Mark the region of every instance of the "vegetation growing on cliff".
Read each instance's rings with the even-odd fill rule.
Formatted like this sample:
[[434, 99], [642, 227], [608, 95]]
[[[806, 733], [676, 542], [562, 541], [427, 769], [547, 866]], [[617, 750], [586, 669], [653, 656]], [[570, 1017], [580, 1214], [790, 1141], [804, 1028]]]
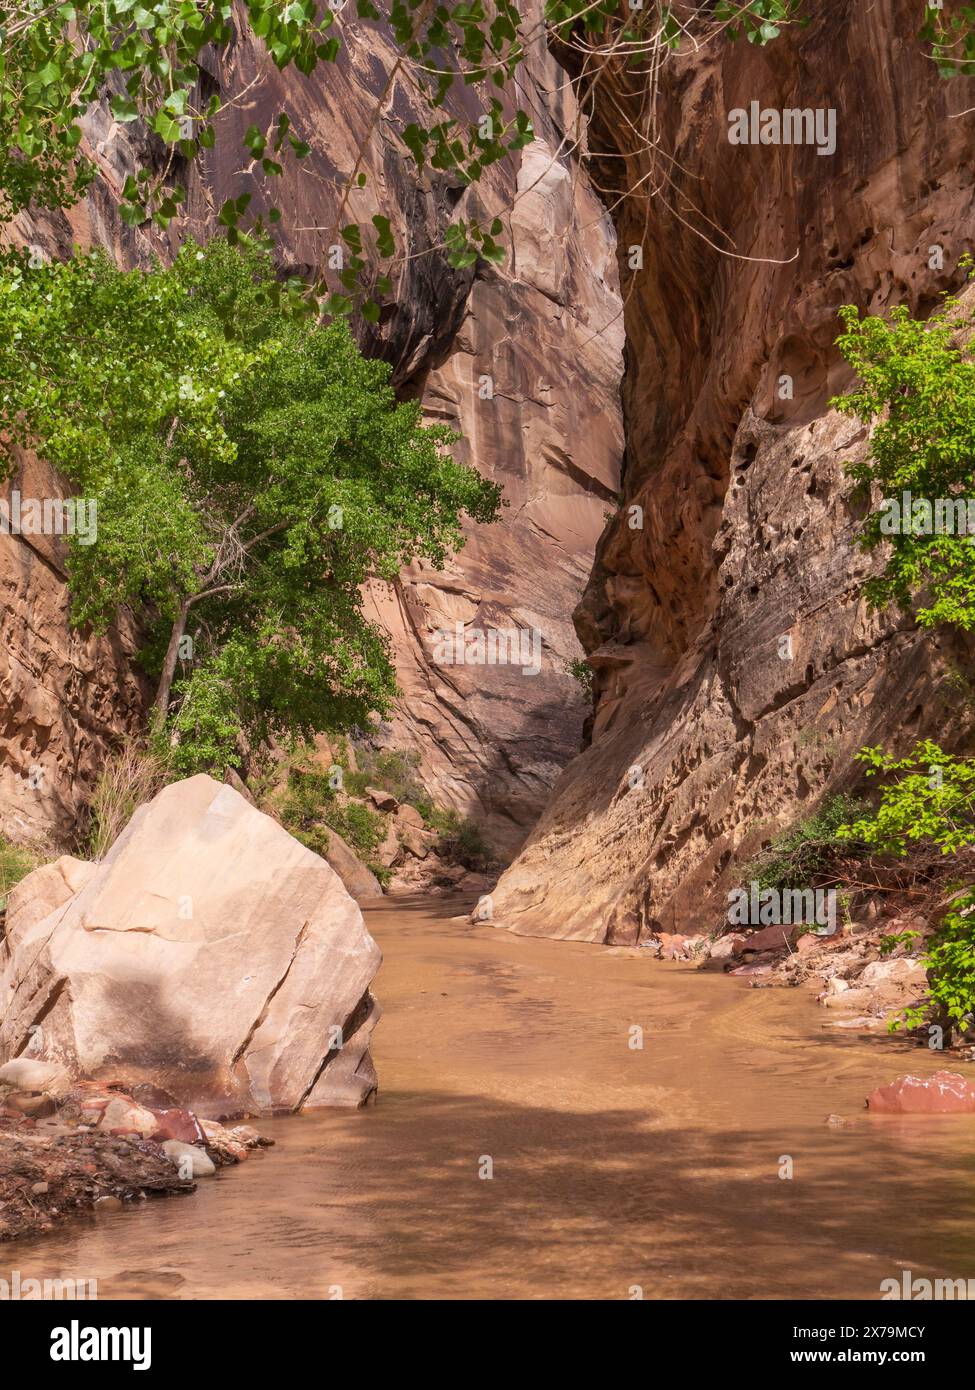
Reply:
[[[975, 452], [975, 367], [966, 348], [974, 321], [950, 295], [928, 320], [916, 320], [905, 305], [896, 306], [883, 318], [861, 314], [852, 305], [840, 310], [845, 328], [837, 343], [859, 378], [855, 387], [832, 404], [872, 426], [869, 455], [848, 470], [862, 487], [879, 489], [880, 499], [863, 524], [861, 542], [868, 551], [887, 546], [884, 569], [866, 582], [865, 593], [876, 607], [894, 601], [913, 611], [924, 629], [944, 623], [968, 632], [975, 628], [975, 559], [970, 510]], [[864, 846], [867, 853], [902, 858], [925, 845], [952, 855], [975, 844], [975, 759], [952, 756], [927, 739], [899, 759], [871, 746], [858, 754], [868, 776], [889, 778], [875, 811], [855, 817], [837, 830], [840, 837]], [[929, 1001], [892, 1020], [892, 1027], [917, 1027], [931, 1020], [944, 1028], [968, 1024], [975, 1009], [975, 888], [957, 893], [924, 954], [930, 990]]]
[[[327, 769], [310, 749], [295, 750], [285, 772], [283, 789], [268, 789], [266, 808], [279, 817], [287, 829], [312, 850], [325, 855], [328, 845], [328, 828], [337, 832], [357, 853], [383, 885], [391, 878], [391, 871], [378, 861], [377, 854], [390, 822], [367, 803], [367, 787], [390, 793], [400, 805], [409, 805], [420, 814], [425, 831], [437, 833], [432, 845], [442, 863], [481, 872], [497, 862], [479, 826], [471, 819], [462, 819], [456, 812], [435, 806], [416, 778], [416, 760], [398, 750], [381, 750], [358, 744], [355, 751], [356, 771], [341, 764], [349, 762], [348, 747], [336, 740], [335, 751], [341, 762]], [[280, 768], [274, 775], [280, 780]]]
[[20, 880], [37, 867], [41, 860], [40, 855], [25, 847], [13, 844], [0, 836], [0, 912], [5, 909], [8, 895]]
[[182, 774], [239, 763], [246, 747], [351, 726], [386, 708], [396, 686], [384, 636], [363, 616], [360, 588], [370, 576], [391, 581], [405, 563], [421, 556], [437, 565], [462, 544], [461, 517], [490, 522], [499, 508], [499, 489], [445, 452], [455, 437], [442, 427], [423, 427], [417, 403], [396, 404], [386, 364], [362, 358], [344, 324], [321, 325], [293, 311], [266, 252], [219, 243], [183, 249], [172, 268], [122, 274], [98, 254], [35, 269], [11, 255], [0, 273], [0, 420], [8, 462], [14, 445], [32, 446], [62, 472], [82, 496], [97, 499], [97, 542], [71, 545], [69, 568], [73, 621], [103, 631], [124, 606], [135, 613], [147, 635], [142, 658], [157, 680], [155, 711], [172, 733], [172, 762]]
[[855, 840], [878, 852], [904, 857], [912, 845], [923, 842], [933, 845], [943, 854], [955, 853], [975, 842], [975, 762], [947, 754], [931, 740], [923, 740], [901, 759], [886, 754], [879, 748], [864, 748], [857, 756], [869, 777], [891, 776], [897, 779], [883, 789], [877, 811], [856, 817], [840, 828], [841, 839]]
[[885, 318], [863, 315], [852, 305], [840, 310], [845, 329], [836, 342], [858, 377], [857, 386], [831, 404], [873, 426], [868, 458], [849, 467], [849, 473], [863, 487], [879, 486], [885, 502], [869, 513], [862, 527], [861, 542], [870, 551], [886, 544], [890, 548], [883, 572], [865, 582], [867, 597], [878, 607], [892, 600], [916, 609], [918, 623], [927, 628], [943, 622], [968, 631], [975, 627], [975, 550], [967, 524], [975, 455], [975, 367], [956, 342], [959, 331], [972, 329], [971, 316], [961, 312], [957, 298], [950, 297], [929, 320], [916, 320], [905, 305], [895, 306]]
[[844, 854], [849, 855], [851, 848], [848, 838], [838, 833], [851, 819], [865, 814], [869, 809], [866, 802], [838, 794], [826, 800], [815, 813], [775, 837], [767, 848], [741, 871], [744, 883], [755, 881], [761, 889], [801, 889], [839, 883], [841, 875], [837, 860]]
[[[894, 758], [877, 748], [864, 748], [858, 756], [869, 777], [892, 778], [881, 790], [877, 808], [838, 828], [838, 838], [866, 847], [870, 853], [904, 858], [921, 845], [933, 846], [943, 855], [951, 855], [975, 845], [975, 761], [947, 754], [931, 740], [921, 741], [904, 757]], [[930, 999], [891, 1021], [891, 1027], [918, 1027], [931, 1020], [943, 1028], [967, 1027], [975, 1013], [975, 887], [956, 892], [922, 958], [928, 971]]]

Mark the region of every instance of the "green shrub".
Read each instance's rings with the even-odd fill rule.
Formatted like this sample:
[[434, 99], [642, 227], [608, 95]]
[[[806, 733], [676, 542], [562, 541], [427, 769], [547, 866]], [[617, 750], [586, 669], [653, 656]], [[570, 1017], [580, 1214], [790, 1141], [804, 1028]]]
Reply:
[[286, 788], [280, 804], [280, 818], [287, 829], [299, 838], [298, 831], [307, 832], [324, 819], [326, 809], [336, 800], [336, 790], [331, 786], [327, 772], [313, 765], [306, 755], [289, 768]]
[[937, 847], [944, 854], [953, 853], [975, 842], [975, 760], [958, 758], [948, 754], [930, 740], [923, 740], [904, 758], [897, 759], [885, 754], [878, 748], [863, 748], [857, 756], [866, 766], [868, 777], [894, 775], [897, 781], [884, 788], [876, 811], [868, 810], [841, 828], [841, 832], [879, 852], [904, 857], [912, 844], [927, 843]]
[[839, 854], [851, 850], [850, 842], [839, 833], [842, 826], [869, 810], [865, 802], [841, 794], [827, 799], [816, 812], [797, 826], [779, 835], [742, 872], [743, 882], [757, 882], [760, 889], [804, 889], [830, 873]]
[[879, 949], [881, 957], [886, 957], [902, 946], [909, 947], [921, 934], [916, 930], [906, 930], [899, 933], [889, 933], [882, 936], [879, 942]]
[[947, 1030], [968, 1031], [975, 1012], [975, 889], [970, 889], [956, 899], [929, 943], [922, 961], [928, 971], [929, 997], [922, 1003], [904, 1010], [901, 1015], [890, 1020], [888, 1027], [891, 1032], [905, 1027], [911, 1030], [934, 1022]]
[[17, 884], [42, 862], [42, 858], [36, 851], [13, 844], [0, 837], [0, 909], [5, 908], [8, 895]]
[[[830, 404], [872, 426], [869, 455], [847, 468], [867, 498], [871, 487], [881, 489], [881, 505], [866, 516], [859, 539], [867, 551], [882, 547], [887, 558], [883, 572], [867, 580], [864, 593], [876, 607], [894, 600], [908, 610], [915, 609], [918, 622], [926, 628], [944, 622], [970, 632], [975, 625], [975, 553], [970, 534], [941, 518], [940, 528], [933, 509], [937, 502], [958, 504], [964, 516], [971, 491], [972, 457], [975, 450], [975, 364], [959, 346], [959, 336], [971, 331], [974, 318], [951, 296], [927, 321], [914, 319], [905, 305], [894, 306], [884, 318], [865, 315], [849, 304], [839, 310], [845, 329], [836, 343], [859, 377], [855, 388]], [[907, 519], [892, 511], [906, 492], [913, 498]]]
[[937, 1014], [957, 1025], [969, 1021], [975, 1010], [975, 916], [975, 890], [970, 890], [956, 901], [932, 939], [925, 957], [931, 991], [931, 1006]]
[[459, 864], [470, 870], [483, 871], [494, 862], [494, 855], [477, 823], [469, 819], [461, 820], [455, 812], [438, 812], [435, 817], [442, 823], [434, 827], [441, 830], [438, 846], [438, 854], [447, 863]]
[[388, 792], [400, 802], [413, 805], [427, 819], [432, 804], [417, 775], [420, 758], [416, 751], [377, 750], [357, 745], [355, 757], [360, 771], [345, 773], [345, 789], [362, 796], [368, 786], [376, 787]]
[[585, 657], [567, 661], [563, 665], [563, 670], [577, 681], [585, 695], [591, 699], [593, 695], [594, 672]]
[[384, 837], [384, 828], [382, 818], [379, 814], [361, 803], [350, 801], [343, 805], [333, 803], [325, 808], [324, 818], [327, 825], [341, 836], [363, 860], [370, 860]]
[[[894, 758], [878, 748], [864, 748], [857, 756], [866, 766], [868, 776], [884, 776], [896, 779], [882, 788], [877, 810], [864, 814], [839, 831], [876, 852], [904, 858], [913, 847], [932, 846], [944, 855], [955, 854], [975, 843], [975, 761], [950, 755], [930, 740], [922, 740], [903, 758]], [[922, 958], [928, 973], [930, 998], [889, 1021], [889, 1029], [914, 1028], [933, 1021], [948, 1029], [964, 1024], [975, 1010], [975, 888], [966, 887], [955, 899]], [[917, 936], [917, 932], [906, 932], [882, 938], [882, 955]]]

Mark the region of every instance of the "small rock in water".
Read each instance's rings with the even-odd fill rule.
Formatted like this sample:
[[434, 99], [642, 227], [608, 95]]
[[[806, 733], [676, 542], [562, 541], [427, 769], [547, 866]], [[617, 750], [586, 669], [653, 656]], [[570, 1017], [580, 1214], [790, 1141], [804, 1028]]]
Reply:
[[215, 1165], [203, 1149], [177, 1140], [167, 1140], [162, 1145], [163, 1150], [180, 1171], [182, 1176], [197, 1178], [213, 1175], [216, 1171]]
[[926, 1078], [908, 1075], [897, 1078], [892, 1082], [873, 1091], [866, 1101], [867, 1108], [876, 1113], [909, 1114], [975, 1113], [975, 1087], [960, 1074], [942, 1070]]
[[230, 1130], [231, 1135], [239, 1142], [249, 1147], [254, 1147], [269, 1143], [269, 1141], [263, 1140], [256, 1129], [248, 1125], [241, 1124], [234, 1127]]
[[729, 934], [720, 937], [711, 944], [710, 955], [711, 959], [724, 959], [739, 954], [746, 938], [739, 934]]

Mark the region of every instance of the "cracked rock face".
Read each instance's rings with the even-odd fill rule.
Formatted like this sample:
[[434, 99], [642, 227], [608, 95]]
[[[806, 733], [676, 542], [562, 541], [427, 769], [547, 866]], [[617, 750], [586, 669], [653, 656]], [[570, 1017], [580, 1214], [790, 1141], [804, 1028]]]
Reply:
[[24, 879], [9, 897], [6, 938], [0, 947], [0, 1061], [26, 1054], [62, 1066], [69, 1074], [134, 1086], [143, 1081], [161, 1087], [180, 1103], [211, 1114], [288, 1111], [310, 1106], [363, 1104], [377, 1084], [367, 1046], [380, 1012], [368, 989], [382, 959], [357, 907], [332, 869], [230, 787], [201, 775], [167, 787], [138, 811], [103, 861], [96, 865], [64, 858]]
[[[135, 729], [145, 697], [146, 681], [134, 662], [135, 632], [125, 618], [103, 638], [69, 627], [64, 542], [58, 536], [0, 534], [0, 833], [17, 842], [28, 842], [66, 831], [77, 823], [91, 789], [93, 771], [103, 761], [112, 735]], [[16, 490], [24, 499], [68, 496], [68, 491], [42, 463], [24, 459], [8, 481], [0, 485], [0, 496], [7, 498]]]
[[[494, 922], [524, 933], [630, 943], [654, 932], [716, 927], [725, 917], [728, 891], [758, 847], [829, 794], [849, 790], [858, 775], [853, 755], [868, 743], [902, 751], [927, 735], [951, 750], [971, 722], [972, 648], [942, 633], [921, 635], [899, 611], [869, 612], [860, 590], [870, 562], [855, 544], [860, 516], [844, 469], [869, 447], [865, 429], [827, 405], [851, 380], [834, 343], [843, 303], [876, 313], [901, 302], [923, 316], [964, 279], [957, 259], [970, 244], [973, 208], [972, 122], [950, 117], [975, 105], [972, 81], [941, 82], [920, 48], [910, 7], [881, 1], [869, 7], [824, 3], [808, 28], [761, 51], [740, 43], [675, 65], [661, 95], [662, 137], [679, 190], [645, 205], [623, 204], [618, 215], [619, 247], [643, 246], [644, 270], [622, 273], [628, 336], [624, 505], [601, 541], [591, 582], [575, 620], [598, 676], [592, 745], [565, 770], [537, 829], [492, 896]], [[811, 147], [731, 146], [726, 113], [756, 100], [766, 108], [826, 107], [837, 110], [837, 152], [826, 158]], [[591, 145], [626, 157], [630, 185], [647, 172], [646, 153], [633, 148], [622, 118], [633, 98], [611, 73], [601, 75]], [[685, 225], [690, 218], [712, 241], [726, 228], [742, 261], [720, 255]], [[934, 244], [944, 248], [944, 269], [931, 264]], [[613, 161], [608, 159], [602, 182], [612, 188]]]

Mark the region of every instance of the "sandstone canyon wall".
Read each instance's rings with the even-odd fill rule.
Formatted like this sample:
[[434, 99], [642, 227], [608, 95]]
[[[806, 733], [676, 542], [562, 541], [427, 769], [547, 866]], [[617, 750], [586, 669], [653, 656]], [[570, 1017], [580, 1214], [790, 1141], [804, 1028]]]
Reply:
[[[207, 235], [224, 200], [243, 191], [242, 135], [252, 123], [265, 130], [284, 109], [312, 150], [308, 160], [259, 188], [252, 208], [281, 207], [280, 254], [287, 269], [318, 275], [335, 238], [338, 190], [359, 156], [369, 182], [354, 194], [340, 221], [386, 213], [409, 257], [394, 275], [393, 301], [364, 339], [366, 350], [390, 360], [399, 392], [420, 397], [429, 418], [449, 422], [463, 437], [457, 453], [503, 485], [508, 505], [499, 524], [469, 530], [468, 544], [444, 574], [422, 567], [369, 594], [368, 607], [389, 634], [403, 696], [382, 739], [419, 755], [421, 778], [436, 801], [477, 819], [502, 853], [516, 848], [534, 822], [561, 767], [579, 749], [589, 702], [565, 665], [582, 654], [571, 622], [607, 512], [616, 504], [622, 448], [620, 393], [622, 333], [613, 229], [578, 160], [567, 153], [576, 118], [564, 74], [539, 42], [521, 75], [518, 99], [532, 117], [536, 140], [468, 192], [435, 173], [418, 181], [398, 137], [420, 106], [402, 76], [387, 86], [396, 55], [372, 30], [340, 15], [348, 52], [310, 78], [275, 70], [243, 23], [225, 61], [201, 80], [240, 100], [220, 118], [218, 143], [201, 169], [176, 169], [185, 186], [187, 217], [175, 235]], [[0, 686], [5, 705], [0, 780], [0, 831], [20, 840], [43, 832], [69, 837], [112, 737], [134, 727], [145, 693], [122, 637], [95, 644], [69, 631], [60, 542], [43, 561], [19, 538], [5, 537], [0, 553], [0, 584], [6, 592]], [[16, 226], [17, 238], [60, 256], [74, 243], [107, 246], [122, 265], [145, 264], [153, 253], [168, 255], [175, 239], [124, 227], [116, 211], [124, 181], [140, 156], [159, 157], [151, 144], [99, 112], [88, 122], [87, 145], [101, 172], [86, 201], [65, 216]], [[542, 670], [533, 677], [512, 666], [438, 666], [432, 659], [434, 633], [459, 621], [469, 629], [536, 628], [542, 639]], [[452, 270], [439, 243], [451, 217], [503, 213], [510, 254], [506, 266]], [[376, 99], [386, 90], [379, 119], [372, 122]], [[491, 377], [493, 396], [482, 397], [483, 377]]]
[[[621, 257], [641, 246], [644, 269], [621, 271], [627, 326], [625, 503], [603, 537], [577, 624], [597, 673], [597, 705], [591, 746], [564, 772], [542, 821], [492, 897], [495, 922], [523, 933], [630, 942], [655, 931], [717, 926], [734, 872], [780, 827], [805, 815], [825, 792], [847, 789], [856, 776], [852, 756], [865, 743], [900, 748], [927, 734], [949, 747], [970, 718], [971, 652], [892, 610], [871, 614], [858, 590], [869, 563], [854, 544], [858, 518], [843, 467], [866, 449], [866, 432], [827, 405], [850, 381], [834, 345], [838, 307], [851, 302], [876, 314], [900, 302], [922, 315], [965, 280], [957, 260], [973, 243], [973, 123], [975, 84], [965, 78], [943, 83], [919, 45], [917, 6], [885, 0], [866, 6], [830, 0], [816, 6], [810, 26], [759, 50], [741, 42], [668, 64], [659, 102], [664, 171], [659, 196], [623, 200], [616, 214]], [[641, 107], [636, 80], [615, 68], [594, 84], [593, 149], [617, 157], [598, 166], [604, 186], [637, 188], [650, 171], [649, 154], [634, 138]], [[727, 113], [754, 101], [763, 107], [835, 109], [838, 145], [829, 157], [808, 146], [731, 145]], [[779, 397], [781, 376], [793, 378], [793, 399]], [[944, 270], [931, 269], [933, 246], [943, 247]]]

